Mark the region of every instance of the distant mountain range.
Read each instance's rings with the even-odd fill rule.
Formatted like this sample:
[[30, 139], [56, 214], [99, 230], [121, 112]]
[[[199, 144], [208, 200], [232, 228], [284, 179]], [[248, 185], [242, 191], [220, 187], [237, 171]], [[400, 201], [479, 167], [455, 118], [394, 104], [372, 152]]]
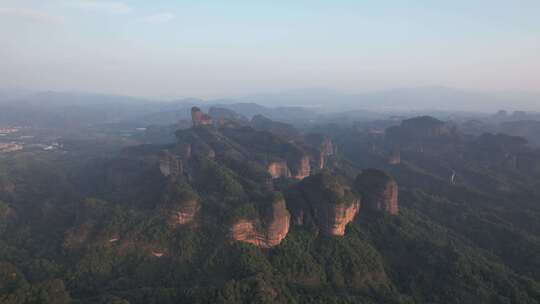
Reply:
[[432, 114], [441, 113], [462, 112], [493, 113], [501, 109], [510, 110], [540, 111], [540, 95], [532, 93], [486, 93], [442, 87], [423, 87], [419, 88], [398, 89], [360, 94], [346, 94], [324, 89], [313, 89], [286, 91], [278, 93], [246, 96], [230, 99], [215, 99], [205, 100], [194, 98], [187, 98], [175, 100], [153, 100], [126, 96], [73, 92], [37, 92], [26, 90], [0, 90], [0, 123], [8, 124], [61, 127], [90, 125], [104, 123], [128, 123], [144, 125], [166, 125], [190, 118], [190, 108], [196, 104], [206, 111], [212, 106], [230, 109], [249, 118], [259, 114], [277, 121], [292, 123], [308, 123], [323, 118], [328, 122], [342, 122], [368, 118], [381, 119], [390, 115], [402, 115], [409, 116], [413, 114], [428, 113]]
[[233, 104], [251, 104], [252, 110], [246, 105], [240, 107], [253, 115], [260, 114], [260, 108], [256, 108], [255, 104], [273, 108], [280, 107], [298, 107], [309, 108], [315, 111], [334, 112], [354, 110], [389, 111], [417, 111], [428, 110], [493, 112], [500, 109], [515, 110], [540, 111], [540, 93], [518, 92], [486, 92], [437, 86], [427, 86], [429, 87], [401, 88], [353, 94], [348, 94], [326, 89], [311, 89], [291, 90], [274, 93], [259, 94], [223, 99], [212, 99], [206, 100], [195, 98], [185, 98], [171, 101], [157, 100], [115, 95], [71, 92], [36, 92], [25, 90], [0, 90], [0, 104], [10, 101], [22, 101], [33, 104], [66, 105], [109, 104], [121, 104], [140, 105], [148, 103], [156, 104], [168, 111], [179, 105], [190, 106], [196, 104], [200, 105]]
[[496, 92], [492, 93], [435, 86], [430, 87], [402, 88], [354, 94], [345, 94], [330, 90], [318, 89], [295, 90], [278, 93], [254, 95], [235, 99], [241, 102], [252, 102], [264, 105], [272, 105], [277, 106], [290, 105], [308, 107], [316, 109], [335, 110], [351, 110], [365, 109], [375, 111], [415, 111], [430, 110], [492, 112], [499, 109], [540, 111], [540, 93], [512, 92]]

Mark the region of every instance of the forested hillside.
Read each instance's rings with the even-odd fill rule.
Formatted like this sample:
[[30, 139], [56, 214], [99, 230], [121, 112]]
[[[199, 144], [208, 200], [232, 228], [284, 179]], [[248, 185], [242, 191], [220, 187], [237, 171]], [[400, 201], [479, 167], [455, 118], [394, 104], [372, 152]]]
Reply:
[[176, 143], [135, 145], [103, 153], [105, 147], [89, 147], [84, 151], [26, 151], [0, 155], [0, 303], [377, 303], [540, 303], [540, 151], [528, 145], [523, 138], [500, 134], [467, 135], [459, 126], [429, 117], [416, 117], [391, 126], [384, 132], [371, 132], [353, 127], [318, 126], [302, 129], [258, 115], [251, 119], [227, 110], [214, 109], [207, 115], [195, 106], [192, 110], [193, 127], [175, 131]]

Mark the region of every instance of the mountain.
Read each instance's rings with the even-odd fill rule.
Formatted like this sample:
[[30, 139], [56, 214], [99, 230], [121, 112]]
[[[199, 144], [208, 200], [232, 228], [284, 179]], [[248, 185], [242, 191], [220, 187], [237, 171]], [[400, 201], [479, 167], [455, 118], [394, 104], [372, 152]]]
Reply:
[[123, 145], [121, 149], [103, 150], [103, 145], [64, 145], [52, 151], [30, 150], [0, 154], [0, 303], [497, 303], [540, 303], [540, 219], [539, 193], [540, 150], [526, 144], [523, 138], [502, 134], [467, 135], [454, 123], [427, 116], [402, 119], [381, 132], [350, 126], [323, 125], [302, 130], [267, 118], [248, 117], [215, 107], [210, 114], [203, 106], [190, 108], [191, 126], [176, 129], [173, 142]]
[[235, 100], [258, 103], [262, 105], [287, 106], [300, 106], [328, 111], [339, 112], [345, 110], [362, 110], [394, 112], [429, 110], [434, 111], [471, 111], [476, 112], [495, 111], [502, 108], [513, 110], [523, 109], [540, 111], [539, 102], [540, 94], [513, 92], [485, 92], [437, 86], [428, 86], [426, 87], [402, 88], [360, 93], [345, 94], [330, 90], [320, 89], [293, 90], [272, 94], [264, 94], [242, 97]]

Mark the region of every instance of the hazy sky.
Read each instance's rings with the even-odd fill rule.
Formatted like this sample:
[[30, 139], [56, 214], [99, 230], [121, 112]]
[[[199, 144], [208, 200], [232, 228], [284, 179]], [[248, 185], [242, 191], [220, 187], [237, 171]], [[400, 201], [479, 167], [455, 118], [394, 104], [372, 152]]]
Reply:
[[323, 87], [349, 92], [355, 92], [388, 88], [439, 85], [486, 90], [540, 90], [540, 0], [534, 0], [371, 0], [286, 0], [282, 1], [236, 0], [132, 0], [0, 0], [0, 88], [12, 87], [52, 90], [77, 90], [159, 97], [187, 96], [210, 97], [238, 95], [296, 88]]

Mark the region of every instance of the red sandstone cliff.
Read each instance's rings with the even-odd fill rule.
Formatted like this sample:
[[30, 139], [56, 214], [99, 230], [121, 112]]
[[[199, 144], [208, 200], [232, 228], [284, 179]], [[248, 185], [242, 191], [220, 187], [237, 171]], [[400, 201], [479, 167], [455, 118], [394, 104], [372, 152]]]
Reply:
[[269, 164], [267, 170], [270, 175], [271, 175], [273, 179], [282, 178], [287, 178], [291, 176], [291, 174], [286, 162], [284, 161], [276, 161], [278, 162], [273, 162]]
[[272, 204], [271, 211], [268, 218], [262, 220], [257, 219], [253, 220], [241, 219], [234, 223], [230, 230], [231, 236], [233, 240], [252, 244], [260, 248], [270, 248], [279, 245], [286, 236], [288, 232], [290, 223], [290, 216], [289, 212], [286, 208], [285, 200], [281, 198], [276, 200]]
[[169, 221], [171, 225], [175, 226], [178, 225], [185, 225], [193, 222], [195, 217], [200, 209], [200, 205], [198, 201], [194, 199], [190, 199], [182, 202], [177, 205], [175, 209], [171, 212]]
[[319, 164], [320, 169], [324, 169], [326, 165], [328, 157], [336, 154], [336, 148], [333, 143], [331, 139], [327, 137], [325, 137], [322, 142], [320, 147]]
[[397, 214], [399, 212], [398, 201], [398, 186], [394, 178], [385, 172], [375, 169], [366, 169], [356, 178], [355, 185], [357, 191], [362, 194], [363, 206], [372, 210], [385, 211], [393, 215]]
[[317, 212], [317, 218], [321, 231], [325, 234], [331, 236], [344, 236], [346, 225], [354, 220], [360, 209], [360, 199], [353, 199], [349, 201], [337, 204], [318, 204], [314, 206]]
[[193, 222], [198, 214], [201, 208], [199, 196], [190, 187], [181, 184], [171, 183], [166, 191], [163, 202], [160, 208], [163, 213], [168, 219], [168, 224], [172, 227], [185, 225]]
[[298, 187], [299, 192], [304, 201], [302, 206], [296, 206], [295, 219], [295, 223], [303, 223], [304, 214], [309, 214], [315, 221], [323, 234], [331, 236], [343, 236], [345, 233], [346, 225], [352, 221], [358, 213], [360, 209], [360, 199], [343, 180], [341, 180], [324, 169], [321, 173], [308, 177], [301, 182]]
[[205, 114], [197, 107], [193, 107], [191, 110], [191, 114], [192, 118], [193, 126], [212, 125], [213, 123], [212, 118], [209, 116]]
[[292, 173], [294, 178], [300, 180], [302, 180], [310, 175], [311, 171], [310, 161], [310, 157], [308, 155], [304, 155], [291, 167], [293, 167], [291, 171], [293, 171]]

